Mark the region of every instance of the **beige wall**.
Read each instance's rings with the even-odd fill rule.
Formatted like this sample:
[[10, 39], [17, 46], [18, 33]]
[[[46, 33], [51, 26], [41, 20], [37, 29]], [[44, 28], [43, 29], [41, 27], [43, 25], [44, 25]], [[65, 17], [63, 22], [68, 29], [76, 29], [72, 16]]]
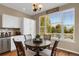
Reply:
[[4, 14], [2, 13], [15, 16], [23, 17], [32, 18], [32, 16], [26, 14], [21, 12], [14, 9], [9, 8], [4, 6], [0, 4], [0, 14]]
[[[79, 25], [79, 4], [74, 4], [76, 3], [72, 4], [67, 4], [63, 6], [60, 7], [60, 10], [64, 10], [72, 8], [75, 8], [75, 32], [74, 36], [75, 36], [74, 42], [61, 41], [58, 46], [58, 48], [60, 48], [73, 52], [77, 53], [75, 52], [79, 53], [79, 27], [78, 29]], [[39, 16], [40, 14], [36, 15], [35, 14], [36, 24], [36, 31], [38, 34], [39, 30]], [[47, 14], [45, 12], [41, 14]]]
[[74, 43], [66, 42], [61, 42], [59, 45], [60, 48], [63, 48], [69, 50], [74, 51], [79, 53], [79, 35], [78, 37], [79, 33], [79, 27], [78, 29], [79, 25], [79, 4], [75, 3], [73, 4], [68, 4], [61, 7], [60, 6], [60, 10], [64, 10], [72, 8], [75, 8], [75, 32], [74, 37], [75, 35]]
[[36, 33], [39, 33], [39, 16], [44, 15], [47, 13], [45, 12], [38, 14], [33, 16], [36, 21]]

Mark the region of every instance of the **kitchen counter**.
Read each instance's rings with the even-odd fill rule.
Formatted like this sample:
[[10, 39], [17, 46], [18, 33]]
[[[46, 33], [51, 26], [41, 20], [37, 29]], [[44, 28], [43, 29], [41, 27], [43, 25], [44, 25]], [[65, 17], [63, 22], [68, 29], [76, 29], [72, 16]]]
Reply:
[[10, 38], [12, 37], [1, 37], [0, 39]]
[[12, 51], [16, 50], [15, 43], [14, 45], [13, 39], [17, 41], [22, 41], [24, 48], [25, 46], [24, 42], [25, 40], [24, 35], [13, 35], [15, 36], [11, 36], [11, 51]]
[[10, 38], [16, 36], [24, 36], [22, 35], [11, 35], [13, 36], [5, 37], [0, 37], [1, 38]]
[[2, 38], [1, 36], [0, 40], [9, 40], [11, 42], [10, 46], [10, 48], [11, 46], [10, 51], [16, 50], [16, 49], [13, 39], [15, 39], [17, 41], [22, 41], [24, 47], [25, 47], [24, 42], [25, 40], [24, 35], [14, 35], [9, 37], [4, 37]]
[[22, 34], [20, 35], [13, 35], [10, 37], [15, 36], [24, 36]]

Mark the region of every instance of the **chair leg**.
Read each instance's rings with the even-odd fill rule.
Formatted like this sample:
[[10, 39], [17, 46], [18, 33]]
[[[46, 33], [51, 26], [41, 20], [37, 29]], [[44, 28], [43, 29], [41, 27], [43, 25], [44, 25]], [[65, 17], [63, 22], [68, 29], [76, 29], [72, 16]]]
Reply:
[[56, 56], [56, 50], [54, 53], [54, 56]]
[[56, 51], [55, 51], [51, 53], [51, 56], [56, 56]]

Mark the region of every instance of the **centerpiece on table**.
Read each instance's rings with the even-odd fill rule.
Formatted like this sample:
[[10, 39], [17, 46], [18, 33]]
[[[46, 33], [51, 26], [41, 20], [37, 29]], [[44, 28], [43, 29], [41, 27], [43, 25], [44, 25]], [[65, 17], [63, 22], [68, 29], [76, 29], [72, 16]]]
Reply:
[[34, 43], [38, 44], [42, 43], [42, 39], [41, 39], [39, 34], [38, 33], [33, 41]]

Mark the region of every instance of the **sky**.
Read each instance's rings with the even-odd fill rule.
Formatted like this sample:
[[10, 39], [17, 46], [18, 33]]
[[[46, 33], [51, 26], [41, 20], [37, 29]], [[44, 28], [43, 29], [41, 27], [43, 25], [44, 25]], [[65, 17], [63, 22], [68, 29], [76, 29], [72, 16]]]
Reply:
[[53, 14], [50, 18], [50, 22], [53, 23], [58, 23], [62, 22], [62, 18], [63, 20], [64, 25], [74, 25], [74, 13], [72, 12], [65, 12], [67, 13], [63, 13], [62, 17], [60, 14]]

